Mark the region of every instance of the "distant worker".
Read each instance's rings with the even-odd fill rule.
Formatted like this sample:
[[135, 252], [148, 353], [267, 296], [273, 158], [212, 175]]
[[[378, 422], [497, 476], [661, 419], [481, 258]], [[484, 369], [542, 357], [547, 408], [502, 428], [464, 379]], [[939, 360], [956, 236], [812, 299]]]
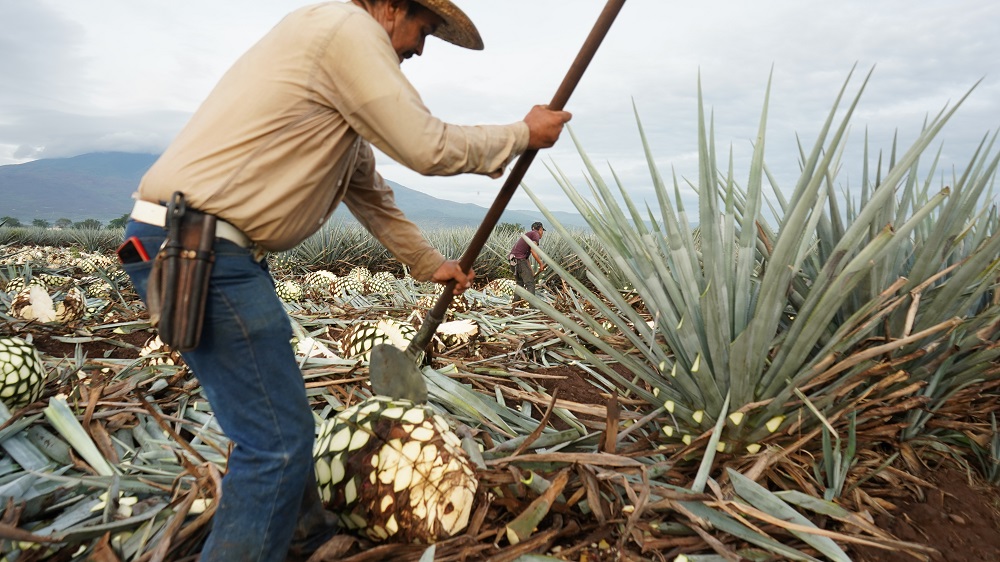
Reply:
[[[535, 273], [528, 258], [532, 255], [538, 264], [538, 274], [546, 268], [535, 248], [527, 244], [526, 238], [532, 241], [535, 245], [539, 244], [545, 230], [541, 222], [536, 221], [531, 226], [531, 230], [527, 232], [517, 240], [512, 249], [509, 256], [513, 270], [516, 284], [531, 294], [535, 294]], [[515, 293], [511, 303], [513, 307], [521, 298]]]

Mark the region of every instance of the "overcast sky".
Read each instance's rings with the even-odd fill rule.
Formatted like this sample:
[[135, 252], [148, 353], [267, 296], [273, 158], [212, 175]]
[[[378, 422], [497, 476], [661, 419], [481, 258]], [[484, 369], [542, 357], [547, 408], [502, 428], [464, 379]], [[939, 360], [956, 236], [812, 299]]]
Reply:
[[[809, 148], [853, 65], [859, 65], [848, 91], [856, 93], [869, 69], [875, 68], [856, 115], [840, 183], [858, 185], [861, 145], [866, 129], [874, 147], [888, 150], [896, 132], [905, 146], [918, 134], [924, 119], [956, 101], [980, 79], [984, 79], [933, 146], [943, 146], [942, 165], [963, 169], [984, 135], [1000, 127], [1000, 3], [983, 0], [843, 0], [839, 2], [718, 0], [710, 2], [628, 1], [567, 107], [575, 115], [571, 125], [590, 157], [605, 169], [614, 168], [637, 200], [655, 203], [633, 112], [634, 102], [663, 175], [695, 176], [698, 73], [707, 105], [714, 113], [717, 147], [721, 155], [734, 150], [737, 178], [745, 183], [751, 139], [755, 136], [769, 74], [774, 68], [765, 157], [783, 190], [791, 190], [797, 175], [796, 133]], [[310, 2], [279, 0], [0, 0], [0, 165], [100, 151], [161, 152], [232, 62], [286, 13]], [[469, 51], [429, 38], [423, 55], [402, 65], [430, 109], [446, 121], [464, 124], [512, 122], [523, 117], [532, 104], [549, 102], [605, 3], [601, 0], [456, 0], [478, 25], [486, 45], [485, 51]], [[380, 155], [380, 171], [387, 178], [438, 197], [489, 206], [503, 181], [473, 176], [422, 178]], [[525, 181], [554, 210], [573, 210], [543, 164], [555, 162], [584, 191], [581, 161], [567, 134], [556, 147], [539, 155]], [[519, 192], [510, 207], [532, 209], [531, 201]]]

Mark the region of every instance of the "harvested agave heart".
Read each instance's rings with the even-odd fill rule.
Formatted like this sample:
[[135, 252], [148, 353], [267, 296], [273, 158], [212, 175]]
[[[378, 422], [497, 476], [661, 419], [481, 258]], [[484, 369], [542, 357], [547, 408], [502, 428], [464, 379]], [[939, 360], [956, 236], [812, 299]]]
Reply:
[[10, 305], [10, 312], [12, 316], [26, 320], [34, 320], [42, 322], [68, 323], [81, 319], [86, 311], [86, 297], [82, 290], [74, 285], [65, 290], [56, 290], [51, 292], [42, 284], [38, 285], [30, 284], [14, 296]]
[[346, 330], [341, 339], [341, 348], [346, 356], [350, 358], [358, 358], [366, 362], [370, 360], [371, 350], [377, 345], [385, 343], [393, 345], [400, 349], [405, 349], [418, 331], [410, 324], [387, 318], [382, 320], [374, 321], [363, 321], [358, 323]]
[[389, 294], [393, 292], [395, 288], [395, 278], [390, 272], [380, 272], [373, 274], [366, 284], [367, 293], [374, 294]]
[[409, 401], [377, 396], [344, 410], [323, 424], [314, 448], [316, 476], [321, 496], [328, 509], [336, 513], [347, 528], [360, 531], [374, 541], [394, 540], [408, 542], [430, 543], [453, 536], [467, 527], [478, 482], [471, 463], [461, 447], [461, 442], [442, 417], [428, 407], [416, 405]]
[[5, 337], [0, 339], [0, 399], [10, 410], [15, 410], [25, 406], [37, 400], [41, 394], [46, 379], [46, 375], [42, 361], [35, 347], [19, 337]]
[[307, 288], [324, 293], [331, 291], [335, 288], [338, 277], [330, 271], [324, 270], [309, 272], [304, 276], [303, 281]]
[[297, 282], [293, 280], [286, 280], [276, 285], [275, 289], [277, 294], [282, 301], [287, 302], [297, 302], [302, 300], [304, 291], [301, 285]]
[[478, 335], [479, 331], [478, 325], [475, 321], [467, 319], [463, 319], [440, 323], [435, 333], [437, 339], [444, 348], [453, 347], [462, 344], [467, 343]]
[[511, 279], [500, 278], [490, 281], [484, 288], [484, 292], [492, 294], [496, 296], [512, 296], [514, 293], [514, 288], [517, 284]]
[[346, 276], [358, 282], [362, 288], [368, 283], [372, 276], [370, 271], [367, 267], [359, 266], [353, 268]]
[[362, 274], [349, 274], [349, 275], [338, 277], [332, 290], [334, 294], [343, 297], [350, 297], [353, 295], [364, 293], [365, 282], [362, 278]]

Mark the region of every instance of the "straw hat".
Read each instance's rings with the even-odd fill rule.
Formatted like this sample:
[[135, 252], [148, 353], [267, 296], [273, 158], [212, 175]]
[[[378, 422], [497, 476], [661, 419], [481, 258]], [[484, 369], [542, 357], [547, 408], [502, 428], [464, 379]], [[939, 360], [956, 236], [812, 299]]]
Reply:
[[482, 50], [484, 46], [481, 36], [469, 17], [450, 0], [411, 0], [432, 11], [444, 20], [444, 24], [438, 27], [434, 35], [439, 38], [459, 46], [474, 50]]

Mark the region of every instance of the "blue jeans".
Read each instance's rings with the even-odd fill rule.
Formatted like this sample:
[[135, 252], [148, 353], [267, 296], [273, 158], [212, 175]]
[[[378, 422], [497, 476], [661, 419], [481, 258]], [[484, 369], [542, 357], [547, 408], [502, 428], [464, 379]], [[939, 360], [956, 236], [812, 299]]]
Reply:
[[[181, 355], [200, 383], [223, 430], [234, 444], [222, 482], [222, 496], [213, 519], [212, 529], [202, 553], [201, 561], [284, 561], [303, 506], [316, 499], [312, 452], [315, 424], [290, 342], [292, 335], [289, 319], [274, 290], [274, 284], [264, 262], [256, 262], [249, 251], [225, 239], [217, 239], [203, 330], [198, 348]], [[138, 236], [152, 259], [165, 237], [164, 228], [129, 220], [124, 236]], [[148, 277], [152, 265], [151, 261], [124, 265], [140, 297], [145, 301]]]

